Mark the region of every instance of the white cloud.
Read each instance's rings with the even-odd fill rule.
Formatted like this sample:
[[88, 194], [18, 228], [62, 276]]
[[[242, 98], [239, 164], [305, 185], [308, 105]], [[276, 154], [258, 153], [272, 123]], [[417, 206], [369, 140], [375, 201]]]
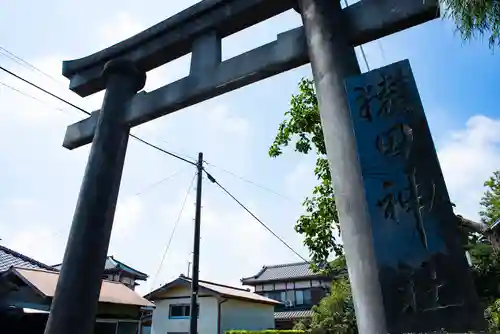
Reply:
[[226, 105], [216, 105], [209, 110], [208, 119], [212, 126], [224, 132], [228, 135], [237, 135], [241, 137], [245, 137], [249, 135], [251, 128], [249, 122], [244, 118], [236, 116], [231, 115], [230, 111]]
[[138, 196], [133, 196], [121, 200], [118, 202], [113, 226], [112, 243], [114, 239], [121, 239], [125, 238], [134, 232], [138, 225], [141, 220], [144, 213], [144, 208], [143, 204], [141, 200]]
[[316, 184], [317, 182], [316, 178], [314, 174], [314, 170], [315, 166], [309, 161], [303, 161], [296, 165], [294, 169], [290, 173], [286, 175], [285, 179], [285, 183], [287, 191], [289, 196], [293, 198], [303, 198], [305, 194], [310, 194], [311, 190], [310, 184]]
[[500, 120], [496, 120], [480, 115], [472, 117], [468, 120], [464, 129], [450, 132], [438, 146], [438, 153], [441, 165], [451, 199], [457, 205], [456, 212], [472, 219], [477, 219], [480, 208], [479, 202], [485, 190], [483, 184], [500, 166], [500, 126]]
[[106, 24], [97, 27], [96, 35], [99, 36], [99, 44], [101, 47], [103, 49], [108, 47], [132, 36], [142, 31], [145, 27], [134, 16], [129, 13], [125, 12], [121, 12], [114, 15]]
[[[2, 106], [0, 110], [0, 117], [9, 121], [20, 122], [27, 126], [35, 128], [47, 127], [54, 123], [58, 124], [78, 119], [78, 114], [73, 108], [49, 96], [45, 93], [18, 79], [12, 76], [2, 72], [0, 75], [0, 79], [6, 86], [0, 85], [2, 92], [0, 99]], [[72, 101], [72, 97], [66, 88], [66, 80], [61, 74], [61, 61], [63, 57], [55, 54], [50, 56], [45, 57], [33, 62], [34, 66], [48, 75], [46, 75], [34, 70], [19, 66], [9, 66], [7, 67], [18, 75], [51, 92], [55, 93], [68, 100]]]
[[21, 253], [48, 264], [53, 265], [61, 262], [62, 255], [61, 250], [65, 244], [65, 238], [52, 230], [47, 228], [43, 221], [35, 221], [28, 225], [24, 221], [23, 228], [19, 229], [17, 234], [16, 232], [13, 237], [1, 242], [7, 246]]

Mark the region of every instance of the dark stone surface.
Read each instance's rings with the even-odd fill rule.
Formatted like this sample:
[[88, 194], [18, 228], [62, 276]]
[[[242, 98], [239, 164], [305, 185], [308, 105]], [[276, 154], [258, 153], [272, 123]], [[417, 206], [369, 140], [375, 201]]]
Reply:
[[[204, 0], [132, 37], [101, 51], [80, 59], [65, 61], [63, 65], [63, 75], [70, 79], [70, 89], [82, 96], [88, 96], [105, 88], [101, 72], [106, 61], [121, 57], [134, 62], [138, 68], [146, 72], [185, 55], [190, 52], [193, 44], [200, 36], [210, 32], [216, 31], [219, 37], [223, 38], [288, 10], [296, 4], [296, 0]], [[363, 0], [348, 7], [344, 14], [351, 23], [350, 29], [344, 29], [353, 45], [359, 45], [427, 21], [439, 16], [438, 0]]]
[[458, 224], [453, 212], [433, 142], [410, 66], [408, 61], [402, 61], [346, 80], [346, 88], [354, 127], [372, 227], [373, 239], [388, 328], [391, 333], [420, 332], [444, 329], [454, 332], [461, 332], [482, 328], [483, 318], [460, 239]]
[[386, 334], [385, 318], [380, 284], [376, 278], [378, 273], [376, 264], [368, 211], [361, 170], [356, 148], [356, 140], [352, 128], [352, 123], [344, 83], [345, 78], [361, 74], [354, 48], [350, 44], [344, 30], [348, 23], [338, 1], [326, 0], [299, 0], [299, 6], [304, 26], [317, 96], [325, 145], [335, 194], [335, 199], [354, 302], [358, 332], [362, 334]]
[[122, 120], [126, 104], [145, 83], [145, 73], [141, 73], [131, 63], [120, 60], [114, 60], [105, 66], [104, 76], [107, 81], [107, 88], [103, 103], [102, 111], [99, 116], [94, 140], [90, 152], [76, 207], [57, 286], [45, 332], [47, 334], [60, 334], [64, 333], [81, 334], [92, 333], [98, 308], [98, 300], [114, 217], [130, 129]]

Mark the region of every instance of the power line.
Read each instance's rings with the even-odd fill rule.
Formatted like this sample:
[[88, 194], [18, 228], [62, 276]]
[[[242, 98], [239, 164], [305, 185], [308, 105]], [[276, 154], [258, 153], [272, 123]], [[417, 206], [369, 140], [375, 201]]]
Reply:
[[[62, 102], [86, 114], [87, 115], [91, 115], [91, 113], [76, 105], [70, 102], [65, 99], [60, 97], [22, 77], [7, 69], [1, 66], [0, 65], [0, 69], [7, 73], [41, 91]], [[155, 145], [148, 142], [133, 134], [130, 134], [131, 137], [149, 146], [166, 154], [188, 163], [192, 165], [196, 165], [196, 163], [192, 162], [173, 153], [167, 151]]]
[[311, 263], [296, 251], [283, 239], [279, 236], [269, 227], [252, 212], [224, 187], [210, 174], [205, 170], [204, 170], [207, 175], [207, 176], [210, 181], [218, 186], [229, 196], [236, 202], [248, 213], [268, 231], [282, 243], [290, 250], [305, 262], [309, 263]]
[[172, 178], [180, 173], [186, 169], [183, 168], [168, 176], [155, 183], [148, 186], [142, 190], [134, 194], [136, 195], [133, 196], [138, 196], [158, 186], [163, 183]]
[[24, 96], [36, 101], [40, 103], [48, 106], [52, 108], [60, 111], [65, 113], [69, 115], [69, 113], [65, 110], [61, 108], [54, 106], [48, 103], [47, 102], [37, 98], [14, 87], [4, 83], [0, 81], [0, 85], [1, 85]]
[[12, 52], [0, 46], [0, 54], [2, 54], [13, 61], [22, 66], [24, 66], [34, 71], [38, 72], [56, 82], [62, 85], [62, 82], [61, 82], [52, 76], [43, 71], [37, 67], [18, 56]]
[[64, 99], [39, 86], [24, 78], [5, 68], [1, 66], [0, 65], [0, 69], [7, 73], [39, 90], [62, 102], [88, 115], [91, 115], [91, 113]]
[[269, 188], [258, 183], [245, 178], [230, 171], [223, 168], [210, 163], [208, 161], [204, 160], [206, 164], [219, 169], [224, 172], [237, 178], [245, 182], [253, 185], [264, 190], [274, 194], [292, 202], [298, 202], [286, 196], [276, 191]]
[[[0, 65], [0, 69], [20, 80], [43, 92], [60, 101], [86, 114], [87, 115], [91, 115], [91, 113], [80, 107], [37, 85], [15, 73], [1, 66]], [[179, 154], [168, 151], [141, 138], [131, 133], [130, 136], [136, 140], [142, 143], [163, 153], [194, 166], [196, 166], [196, 163], [180, 156]], [[205, 161], [206, 163], [248, 183], [274, 194], [290, 201], [294, 201], [288, 197], [258, 183], [245, 178], [234, 173], [228, 170], [218, 166], [212, 164]], [[15, 88], [16, 91], [31, 98], [37, 99], [25, 93]], [[23, 60], [23, 62], [27, 64], [31, 67], [36, 68], [36, 67]], [[52, 107], [62, 111], [64, 110], [53, 106]], [[18, 57], [19, 59], [23, 58]], [[7, 51], [11, 54], [11, 52]]]
[[178, 155], [171, 152], [165, 150], [140, 138], [135, 135], [131, 134], [130, 135], [131, 137], [151, 147], [164, 153], [168, 155], [176, 158], [192, 165], [196, 166], [196, 163], [188, 160], [179, 156]]
[[[205, 163], [221, 170], [228, 174], [240, 179], [243, 181], [253, 185], [290, 201], [296, 202], [290, 198], [258, 183], [245, 178], [234, 173], [228, 170], [205, 161]], [[0, 66], [0, 68], [10, 74], [28, 84], [46, 93], [62, 102], [67, 104], [80, 111], [88, 115], [92, 114], [82, 108], [77, 106], [62, 98], [38, 86], [16, 74]], [[134, 134], [130, 134], [131, 137], [153, 148], [173, 157], [190, 164], [196, 166], [195, 159], [188, 156], [185, 157], [194, 160], [192, 161], [182, 157], [179, 153], [170, 152], [163, 149], [142, 139]], [[31, 68], [36, 70], [55, 80], [55, 79], [48, 74], [39, 69], [35, 66], [24, 60], [13, 53], [9, 51], [4, 48], [0, 47], [0, 50], [3, 50], [24, 63]], [[18, 90], [22, 95], [29, 95], [22, 92]], [[63, 110], [58, 108], [57, 108], [59, 110]]]
[[174, 224], [174, 227], [168, 241], [165, 249], [162, 256], [160, 264], [154, 278], [153, 283], [151, 286], [150, 292], [153, 290], [160, 271], [163, 265], [164, 260], [169, 249], [179, 222], [189, 195], [193, 186], [195, 178], [197, 174], [198, 173], [195, 173], [191, 181], [180, 210], [180, 211], [176, 220]]
[[[367, 70], [370, 71], [370, 67], [368, 63], [366, 55], [364, 50], [363, 45], [361, 45], [359, 46], [362, 56], [362, 57], [366, 66]], [[347, 0], [344, 0], [345, 7], [348, 7], [349, 5]]]

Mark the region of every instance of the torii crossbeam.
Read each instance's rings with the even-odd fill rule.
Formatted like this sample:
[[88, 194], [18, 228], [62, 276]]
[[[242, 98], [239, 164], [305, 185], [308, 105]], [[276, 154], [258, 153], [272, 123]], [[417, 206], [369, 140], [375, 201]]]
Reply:
[[[148, 93], [143, 92], [136, 95], [125, 111], [124, 122], [133, 127], [151, 120], [308, 63], [309, 59], [304, 28], [300, 27], [278, 34], [277, 40], [225, 61], [221, 62], [221, 39], [227, 36], [292, 8], [295, 1], [285, 0], [205, 0], [122, 42], [87, 57], [63, 62], [63, 74], [71, 80], [69, 88], [84, 97], [105, 89], [105, 82], [102, 76], [103, 66], [109, 59], [123, 58], [133, 61], [140, 70], [149, 71], [192, 51], [190, 75], [186, 77]], [[352, 46], [357, 46], [380, 38], [416, 25], [437, 17], [439, 13], [438, 0], [364, 0], [344, 9], [343, 14], [350, 27], [344, 30]], [[68, 127], [63, 146], [70, 150], [92, 142], [100, 111], [94, 111], [92, 116]]]

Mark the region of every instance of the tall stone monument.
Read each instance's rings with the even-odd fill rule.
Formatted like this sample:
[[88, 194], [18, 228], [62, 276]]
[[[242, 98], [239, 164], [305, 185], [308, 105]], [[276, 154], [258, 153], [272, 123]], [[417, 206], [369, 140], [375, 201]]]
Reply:
[[346, 80], [346, 87], [362, 172], [371, 223], [375, 254], [388, 329], [390, 333], [426, 332], [444, 329], [450, 332], [462, 332], [475, 329], [482, 323], [483, 316], [472, 283], [458, 229], [458, 222], [453, 211], [423, 108], [409, 62], [405, 60]]

